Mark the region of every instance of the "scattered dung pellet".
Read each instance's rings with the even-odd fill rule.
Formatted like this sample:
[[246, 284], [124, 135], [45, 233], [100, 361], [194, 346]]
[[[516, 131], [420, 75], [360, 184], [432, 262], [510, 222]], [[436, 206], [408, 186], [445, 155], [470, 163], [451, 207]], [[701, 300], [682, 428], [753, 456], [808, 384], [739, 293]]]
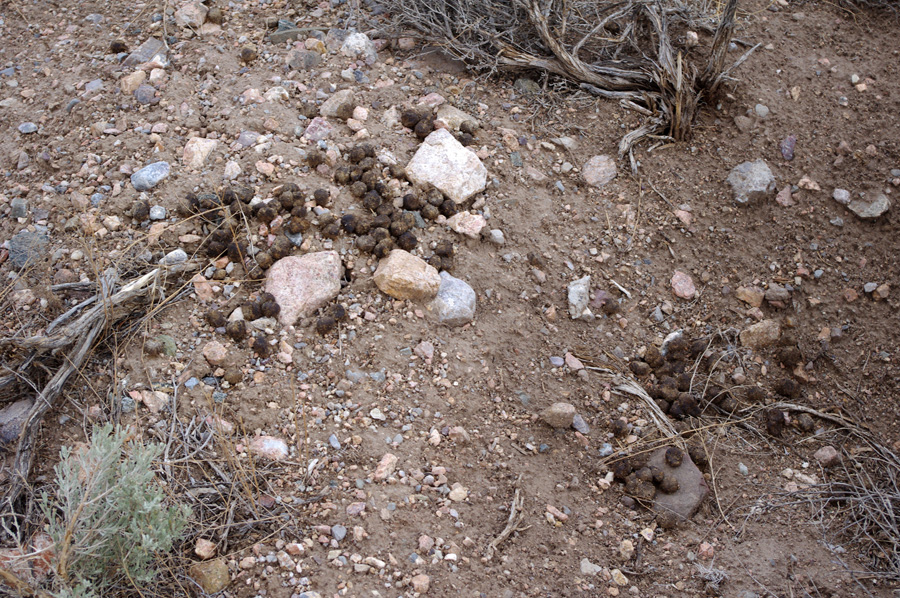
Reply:
[[348, 214], [341, 217], [340, 224], [342, 229], [346, 232], [350, 234], [355, 234], [356, 232], [358, 221], [359, 219], [353, 214]]
[[350, 149], [348, 153], [347, 158], [350, 162], [355, 164], [360, 162], [366, 157], [366, 153], [364, 148], [360, 146], [355, 147]]
[[345, 166], [339, 166], [335, 171], [333, 177], [334, 181], [338, 184], [343, 185], [350, 183], [351, 169]]
[[242, 47], [240, 51], [239, 56], [241, 61], [248, 64], [256, 60], [258, 53], [254, 45], [248, 44]]
[[679, 467], [683, 461], [683, 454], [682, 450], [677, 447], [668, 447], [665, 453], [665, 461], [668, 466], [675, 468]]
[[227, 323], [226, 328], [226, 335], [230, 338], [236, 341], [240, 341], [247, 337], [247, 326], [244, 320], [236, 320]]
[[324, 336], [331, 332], [335, 328], [337, 324], [334, 318], [328, 314], [317, 319], [316, 324], [316, 331], [319, 335]]
[[630, 431], [629, 425], [626, 419], [622, 418], [616, 418], [611, 421], [610, 426], [610, 430], [614, 435], [616, 437], [623, 437], [627, 436]]
[[254, 257], [259, 267], [265, 269], [269, 269], [273, 265], [274, 261], [273, 257], [269, 252], [265, 251], [259, 251]]
[[439, 256], [444, 257], [451, 257], [455, 254], [455, 249], [453, 243], [447, 240], [442, 240], [437, 243], [434, 249], [434, 253]]
[[328, 205], [330, 197], [330, 193], [328, 190], [319, 188], [315, 190], [313, 195], [315, 203], [320, 207], [324, 207]]
[[353, 112], [355, 108], [354, 104], [350, 102], [345, 102], [337, 107], [336, 113], [336, 117], [340, 119], [345, 121], [352, 118]]
[[636, 477], [641, 481], [652, 482], [653, 480], [653, 471], [648, 467], [643, 467], [635, 472]]
[[636, 376], [640, 377], [644, 377], [650, 374], [651, 370], [650, 366], [646, 362], [640, 361], [631, 361], [629, 366], [631, 370]]
[[356, 247], [361, 251], [366, 253], [370, 253], [374, 250], [376, 243], [375, 239], [370, 235], [361, 235], [356, 240]]
[[347, 318], [347, 313], [345, 308], [340, 304], [335, 304], [328, 309], [329, 313], [334, 320], [338, 322], [345, 321]]
[[272, 318], [276, 317], [280, 312], [280, 306], [277, 302], [273, 301], [266, 301], [261, 304], [261, 310], [263, 317], [267, 317]]
[[425, 204], [424, 200], [415, 193], [407, 193], [403, 198], [403, 206], [405, 210], [411, 210], [416, 211], [421, 209]]
[[778, 394], [790, 399], [796, 399], [800, 397], [802, 393], [802, 386], [796, 381], [792, 379], [786, 378], [778, 382], [775, 389]]
[[755, 404], [764, 403], [767, 395], [764, 389], [757, 386], [753, 386], [747, 390], [745, 397], [746, 401], [751, 404]]
[[108, 53], [113, 54], [118, 54], [123, 53], [128, 51], [128, 47], [126, 43], [122, 40], [113, 40], [110, 44]]
[[615, 479], [622, 481], [626, 480], [633, 470], [629, 459], [624, 459], [611, 464], [611, 469]]
[[425, 139], [430, 133], [434, 131], [434, 125], [431, 119], [424, 118], [415, 125], [414, 131], [416, 136], [420, 139]]
[[438, 208], [430, 204], [426, 204], [421, 208], [420, 212], [423, 218], [430, 221], [436, 220], [440, 216], [440, 212]]
[[708, 458], [705, 449], [701, 444], [695, 442], [688, 444], [688, 453], [693, 463], [699, 467], [705, 467], [708, 463]]
[[668, 473], [664, 475], [662, 480], [659, 484], [659, 490], [664, 493], [669, 494], [676, 493], [679, 489], [679, 483], [677, 478], [671, 473]]
[[368, 189], [365, 183], [361, 181], [357, 181], [352, 184], [349, 189], [351, 195], [356, 198], [361, 198], [366, 195]]
[[243, 374], [239, 368], [231, 368], [226, 371], [224, 378], [229, 384], [233, 386], [240, 383], [243, 379]]
[[373, 251], [374, 254], [377, 258], [382, 259], [388, 256], [393, 249], [395, 248], [394, 243], [390, 238], [381, 240], [377, 243]]
[[251, 349], [258, 355], [263, 358], [267, 357], [269, 355], [270, 347], [264, 335], [259, 334], [255, 336], [252, 344]]
[[290, 240], [284, 236], [278, 236], [269, 250], [273, 260], [277, 261], [292, 254], [293, 246]]
[[132, 209], [132, 218], [139, 222], [143, 222], [149, 218], [150, 210], [149, 202], [146, 200], [138, 200], [134, 205]]
[[400, 121], [403, 126], [410, 129], [414, 128], [423, 117], [417, 112], [413, 111], [404, 111], [400, 117]]
[[441, 214], [448, 218], [449, 218], [458, 213], [458, 205], [453, 200], [447, 199], [440, 205], [439, 210]]
[[411, 251], [417, 246], [418, 240], [412, 232], [407, 231], [400, 235], [397, 239], [396, 243], [399, 248], [407, 251]]
[[322, 235], [326, 238], [331, 239], [335, 239], [340, 236], [341, 228], [338, 223], [333, 222], [322, 228]]
[[774, 437], [781, 437], [785, 426], [785, 415], [782, 411], [775, 409], [766, 410], [764, 416], [766, 429], [769, 434]]
[[297, 218], [293, 217], [284, 225], [284, 229], [288, 234], [293, 235], [301, 234], [307, 231], [310, 225], [308, 221], [302, 218]]
[[659, 350], [656, 346], [652, 345], [647, 348], [644, 356], [644, 360], [651, 368], [656, 369], [663, 365], [663, 359], [661, 354]]
[[223, 314], [217, 310], [209, 310], [206, 314], [206, 320], [209, 325], [214, 328], [222, 328], [227, 325], [227, 321]]
[[625, 492], [630, 496], [641, 501], [651, 501], [655, 498], [656, 492], [656, 487], [649, 481], [640, 480], [636, 475], [632, 474], [627, 478], [625, 486]]
[[323, 151], [319, 150], [311, 150], [307, 155], [307, 162], [311, 168], [315, 168], [322, 164], [326, 163], [327, 157]]

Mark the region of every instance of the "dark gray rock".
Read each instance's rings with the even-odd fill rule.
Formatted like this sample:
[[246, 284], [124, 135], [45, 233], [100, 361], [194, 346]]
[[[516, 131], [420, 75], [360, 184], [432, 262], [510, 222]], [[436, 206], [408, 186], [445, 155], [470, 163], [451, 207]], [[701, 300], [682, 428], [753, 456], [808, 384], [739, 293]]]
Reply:
[[160, 98], [156, 96], [156, 90], [153, 86], [146, 84], [141, 84], [134, 92], [134, 96], [138, 103], [145, 105], [151, 105], [159, 103]]
[[9, 216], [14, 219], [23, 218], [27, 217], [28, 209], [28, 203], [24, 198], [18, 197], [12, 200], [10, 204], [11, 209]]
[[153, 57], [158, 55], [165, 60], [166, 56], [166, 46], [161, 40], [152, 37], [147, 39], [144, 43], [127, 57], [122, 64], [125, 66], [136, 66], [150, 61]]
[[34, 232], [23, 230], [11, 238], [9, 242], [9, 253], [10, 259], [15, 266], [20, 269], [33, 264], [45, 257], [46, 248], [49, 242], [49, 238], [47, 234], [43, 232]]
[[773, 193], [775, 189], [775, 178], [765, 161], [759, 159], [752, 162], [745, 162], [735, 167], [727, 177], [726, 182], [732, 187], [735, 201], [741, 205], [748, 205], [754, 202], [763, 200]]
[[136, 191], [145, 191], [154, 187], [170, 174], [170, 166], [167, 162], [161, 161], [149, 165], [139, 170], [131, 175], [131, 182]]
[[28, 415], [34, 404], [34, 399], [22, 399], [6, 406], [0, 410], [0, 450], [8, 450], [15, 447], [16, 442], [20, 436]]
[[322, 62], [322, 56], [317, 52], [308, 50], [296, 49], [289, 52], [286, 61], [289, 68], [295, 70], [309, 70], [320, 66]]
[[302, 30], [295, 28], [283, 28], [278, 30], [269, 34], [269, 41], [274, 44], [282, 44], [288, 41], [297, 41], [303, 34]]
[[667, 494], [658, 491], [652, 508], [658, 513], [670, 513], [685, 521], [691, 518], [709, 492], [704, 476], [692, 461], [687, 453], [683, 454], [682, 464], [678, 468], [673, 468], [667, 465], [665, 457], [667, 447], [661, 447], [652, 454], [648, 461], [648, 465], [658, 467], [665, 473], [672, 474], [678, 482], [680, 488], [675, 493]]
[[347, 531], [346, 527], [342, 525], [334, 525], [331, 529], [333, 538], [339, 542], [343, 540], [346, 537]]

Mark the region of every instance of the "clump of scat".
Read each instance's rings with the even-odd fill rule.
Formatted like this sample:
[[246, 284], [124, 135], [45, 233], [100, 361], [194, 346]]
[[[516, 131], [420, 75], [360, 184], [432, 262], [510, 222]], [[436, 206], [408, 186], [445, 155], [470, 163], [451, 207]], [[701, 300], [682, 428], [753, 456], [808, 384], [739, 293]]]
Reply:
[[[423, 140], [432, 132], [435, 130], [437, 124], [434, 119], [433, 109], [425, 107], [417, 107], [412, 109], [408, 109], [401, 112], [400, 121], [401, 125], [412, 132], [418, 139]], [[452, 133], [455, 138], [464, 146], [474, 145], [479, 126], [476, 120], [466, 120], [460, 124], [459, 131]]]
[[[323, 230], [323, 235], [333, 238], [343, 234], [355, 237], [355, 246], [361, 253], [374, 255], [378, 259], [384, 258], [395, 248], [412, 251], [420, 245], [417, 229], [441, 216], [450, 217], [458, 212], [458, 205], [435, 188], [408, 188], [401, 192], [406, 175], [405, 169], [398, 165], [385, 166], [376, 160], [376, 150], [371, 144], [363, 143], [345, 151], [346, 162], [337, 166], [332, 177], [336, 184], [346, 187], [361, 209], [344, 215], [328, 224]], [[454, 247], [449, 241], [439, 241], [428, 261], [439, 270], [452, 270]], [[318, 165], [326, 157], [320, 152], [311, 152], [308, 157], [310, 166]]]
[[346, 320], [348, 316], [345, 308], [341, 305], [336, 303], [326, 308], [322, 314], [317, 319], [315, 324], [316, 332], [322, 336], [326, 336], [333, 332], [338, 326], [338, 325]]
[[[676, 493], [680, 488], [677, 476], [671, 470], [682, 466], [685, 459], [691, 459], [700, 469], [709, 465], [705, 450], [699, 442], [694, 441], [687, 444], [687, 456], [681, 448], [673, 446], [667, 447], [664, 456], [664, 462], [668, 469], [649, 465], [647, 453], [640, 453], [630, 456], [622, 457], [613, 462], [610, 467], [614, 479], [624, 484], [624, 492], [638, 503], [646, 506], [655, 499], [658, 492], [666, 494]], [[622, 435], [615, 430], [622, 430], [624, 420], [614, 420], [610, 423], [615, 435]]]
[[[641, 356], [636, 356], [629, 364], [630, 371], [644, 386], [657, 405], [674, 420], [676, 429], [681, 432], [685, 431], [685, 420], [699, 416], [712, 405], [718, 414], [731, 415], [745, 405], [763, 405], [772, 402], [771, 396], [776, 395], [791, 401], [799, 399], [803, 393], [803, 383], [792, 377], [782, 377], [775, 382], [770, 392], [758, 385], [746, 383], [730, 388], [724, 388], [712, 380], [712, 376], [721, 362], [727, 362], [734, 349], [717, 349], [708, 338], [691, 340], [681, 334], [668, 338], [663, 349], [650, 345]], [[760, 424], [771, 436], [781, 437], [787, 427], [793, 424], [802, 432], [809, 432], [813, 428], [808, 417], [792, 420], [782, 411], [774, 409], [760, 411]], [[791, 335], [786, 335], [774, 352], [774, 359], [789, 371], [803, 362], [803, 355]]]
[[216, 333], [223, 334], [237, 343], [244, 341], [250, 335], [250, 328], [247, 323], [263, 318], [275, 318], [280, 312], [280, 306], [273, 295], [266, 292], [261, 292], [254, 299], [244, 302], [239, 307], [241, 311], [241, 317], [229, 320], [220, 309], [214, 308], [207, 311], [205, 315], [206, 322], [214, 329]]

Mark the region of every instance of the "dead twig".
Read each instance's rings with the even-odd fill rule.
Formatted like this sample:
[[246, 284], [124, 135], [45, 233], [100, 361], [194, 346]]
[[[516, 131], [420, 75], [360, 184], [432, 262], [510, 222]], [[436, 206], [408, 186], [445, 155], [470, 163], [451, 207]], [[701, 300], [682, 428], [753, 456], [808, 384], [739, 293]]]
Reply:
[[520, 486], [523, 475], [520, 475], [516, 483], [517, 487], [512, 501], [510, 505], [510, 512], [506, 525], [499, 535], [492, 540], [488, 545], [485, 551], [484, 562], [487, 562], [491, 560], [500, 544], [504, 542], [509, 536], [520, 528], [521, 523], [524, 518], [524, 497]]

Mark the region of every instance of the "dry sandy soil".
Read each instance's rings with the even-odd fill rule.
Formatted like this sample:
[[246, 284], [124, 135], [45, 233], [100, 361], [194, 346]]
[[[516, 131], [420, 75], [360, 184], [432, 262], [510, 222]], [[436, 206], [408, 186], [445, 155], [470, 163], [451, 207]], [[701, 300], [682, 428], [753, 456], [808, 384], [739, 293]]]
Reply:
[[[522, 95], [509, 79], [476, 79], [448, 58], [385, 40], [372, 66], [330, 51], [321, 65], [294, 73], [284, 65], [289, 46], [265, 42], [266, 18], [280, 17], [323, 30], [346, 26], [347, 5], [220, 2], [222, 31], [198, 36], [168, 20], [154, 21], [170, 4], [12, 1], [0, 10], [0, 68], [0, 126], [0, 241], [24, 229], [50, 229], [44, 258], [22, 272], [6, 259], [2, 336], [35, 332], [88, 294], [49, 289], [52, 283], [92, 280], [112, 266], [127, 280], [178, 246], [209, 266], [199, 242], [211, 229], [178, 211], [187, 194], [220, 190], [227, 161], [240, 164], [239, 181], [265, 200], [279, 183], [295, 183], [309, 196], [317, 188], [332, 188], [332, 213], [358, 212], [360, 202], [332, 181], [334, 164], [310, 170], [304, 157], [314, 145], [294, 135], [302, 105], [347, 87], [368, 112], [366, 141], [406, 162], [420, 143], [409, 129], [385, 126], [382, 115], [393, 106], [403, 111], [435, 92], [481, 122], [471, 148], [481, 154], [491, 184], [471, 202], [505, 238], [504, 245], [458, 235], [437, 222], [417, 231], [420, 256], [429, 257], [438, 240], [454, 242], [453, 273], [474, 288], [478, 301], [474, 322], [454, 329], [438, 323], [426, 305], [392, 299], [373, 285], [374, 256], [358, 253], [349, 234], [326, 240], [314, 225], [295, 255], [334, 247], [347, 269], [338, 298], [351, 317], [320, 336], [314, 316], [263, 336], [292, 355], [288, 364], [214, 331], [204, 318], [211, 307], [226, 315], [261, 292], [257, 272], [237, 264], [203, 301], [186, 276], [160, 300], [129, 315], [103, 342], [45, 419], [32, 481], [48, 485], [60, 445], [85, 441], [93, 422], [116, 418], [154, 440], [168, 441], [174, 410], [183, 426], [196, 422], [193, 442], [211, 432], [198, 423], [212, 412], [235, 428], [230, 435], [220, 425], [202, 456], [232, 477], [231, 488], [198, 458], [178, 461], [172, 495], [191, 504], [196, 517], [163, 578], [160, 596], [196, 592], [189, 571], [197, 538], [212, 540], [232, 575], [225, 596], [412, 596], [417, 589], [431, 596], [890, 596], [895, 584], [877, 574], [884, 555], [839, 533], [843, 515], [805, 500], [810, 477], [821, 484], [840, 472], [822, 468], [812, 455], [824, 445], [836, 446], [847, 461], [860, 445], [823, 419], [805, 431], [791, 412], [778, 438], [763, 420], [784, 378], [800, 384], [791, 402], [854, 420], [890, 447], [900, 439], [895, 413], [898, 390], [898, 207], [874, 221], [861, 221], [831, 197], [834, 188], [896, 194], [900, 164], [897, 17], [812, 3], [769, 6], [756, 0], [740, 5], [738, 38], [761, 45], [715, 105], [703, 107], [691, 141], [637, 150], [638, 175], [620, 161], [616, 179], [599, 189], [586, 185], [579, 171], [592, 155], [615, 155], [618, 138], [641, 120], [616, 104], [569, 91]], [[626, 501], [623, 484], [603, 481], [612, 463], [600, 450], [640, 452], [659, 437], [644, 402], [616, 391], [608, 374], [550, 360], [571, 353], [590, 365], [630, 374], [628, 362], [675, 331], [707, 341], [716, 369], [699, 368], [697, 380], [732, 389], [738, 403], [731, 417], [709, 406], [700, 418], [677, 422], [709, 456], [703, 471], [711, 492], [691, 520], [665, 530], [653, 511]], [[118, 39], [131, 51], [153, 36], [170, 35], [170, 64], [155, 85], [157, 103], [143, 105], [119, 90], [119, 78], [130, 73], [108, 49]], [[780, 189], [797, 184], [790, 206], [769, 199], [738, 208], [724, 179], [736, 164], [759, 158], [769, 163]], [[169, 218], [154, 228], [131, 218], [138, 196], [127, 174], [160, 159], [172, 164], [172, 175], [147, 193], [149, 204], [166, 207]], [[566, 286], [587, 274], [619, 307], [588, 322], [569, 318]], [[737, 335], [762, 318], [782, 322], [779, 346], [750, 350]], [[556, 401], [572, 403], [590, 431], [553, 430], [538, 415]], [[197, 135], [221, 141], [201, 170], [191, 171], [181, 161], [186, 140]], [[753, 308], [736, 296], [738, 287], [790, 285], [789, 299]], [[522, 526], [485, 560], [486, 547], [504, 528], [517, 487], [524, 503]], [[247, 452], [250, 441], [261, 434], [285, 439], [290, 455], [271, 462]], [[244, 91], [279, 86], [289, 90], [289, 100], [241, 104]], [[345, 152], [359, 143], [350, 127], [337, 120], [328, 147]], [[670, 281], [676, 269], [691, 276], [697, 294], [690, 301], [673, 296]], [[361, 28], [378, 41], [386, 19], [363, 7]], [[212, 367], [201, 352], [214, 339], [229, 350], [224, 363]], [[373, 475], [386, 452], [397, 456], [396, 470], [382, 481]], [[242, 130], [270, 135], [252, 148], [232, 147]], [[147, 348], [162, 334], [175, 339], [177, 352], [157, 354]], [[801, 352], [797, 369], [783, 367], [778, 353], [791, 345]], [[610, 422], [622, 416], [632, 425], [631, 438], [613, 436]], [[778, 143], [792, 133], [797, 138], [794, 160], [783, 159]], [[265, 233], [253, 219], [240, 233], [265, 245]], [[28, 202], [25, 218], [8, 218], [15, 198]], [[359, 84], [340, 77], [352, 65], [368, 78]], [[863, 289], [866, 283], [889, 286], [884, 300]], [[161, 412], [140, 392], [164, 392]], [[259, 56], [244, 64], [240, 51], [253, 44]], [[728, 576], [716, 588], [708, 582], [714, 569]], [[123, 397], [139, 397], [136, 409], [122, 408]], [[270, 175], [257, 170], [258, 160], [276, 165]], [[17, 363], [22, 355], [7, 349], [5, 363]], [[38, 125], [35, 133], [18, 132], [25, 121]]]

